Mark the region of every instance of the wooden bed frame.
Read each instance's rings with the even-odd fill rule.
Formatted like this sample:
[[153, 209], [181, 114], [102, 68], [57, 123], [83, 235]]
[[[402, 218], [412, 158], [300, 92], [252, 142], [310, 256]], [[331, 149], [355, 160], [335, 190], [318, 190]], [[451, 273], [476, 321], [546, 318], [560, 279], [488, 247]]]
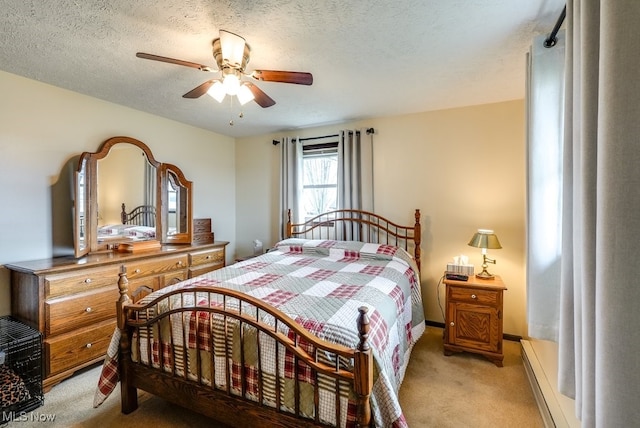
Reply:
[[156, 210], [155, 206], [151, 205], [142, 205], [135, 208], [128, 213], [126, 211], [125, 203], [122, 203], [121, 210], [121, 218], [122, 224], [128, 224], [140, 226], [144, 226], [155, 227], [156, 221]]
[[[145, 304], [133, 304], [128, 296], [128, 282], [124, 266], [119, 275], [118, 283], [120, 298], [117, 304], [118, 327], [121, 332], [119, 355], [122, 412], [128, 414], [138, 407], [137, 389], [143, 390], [232, 426], [273, 427], [300, 427], [327, 426], [318, 419], [318, 375], [333, 379], [338, 391], [346, 385], [351, 387], [356, 396], [357, 413], [355, 426], [367, 427], [372, 425], [369, 399], [373, 386], [373, 358], [368, 342], [369, 320], [366, 307], [360, 307], [354, 317], [358, 330], [359, 344], [353, 349], [327, 342], [313, 335], [282, 312], [254, 297], [220, 287], [202, 286], [173, 290]], [[229, 387], [212, 386], [210, 382], [205, 383], [199, 368], [195, 380], [187, 378], [186, 374], [177, 372], [174, 366], [170, 371], [135, 363], [131, 359], [132, 340], [143, 340], [133, 332], [137, 329], [149, 329], [168, 316], [196, 311], [223, 318], [226, 330], [228, 320], [239, 325], [242, 332], [244, 324], [274, 339], [276, 343], [276, 358], [281, 347], [294, 355], [295, 374], [300, 364], [310, 370], [316, 382], [314, 387], [315, 419], [302, 416], [297, 392], [293, 411], [281, 410], [280, 392], [276, 394], [275, 408], [262, 402], [262, 375], [258, 374], [259, 401], [248, 397], [244, 370], [241, 375], [241, 395], [232, 394]], [[338, 210], [313, 218], [302, 224], [292, 224], [289, 217], [287, 237], [311, 237], [308, 239], [332, 239], [325, 237], [320, 238], [320, 231], [326, 235], [329, 229], [356, 231], [360, 241], [390, 244], [407, 248], [414, 246], [414, 256], [419, 266], [420, 246], [420, 212], [415, 210], [415, 226], [400, 226], [372, 213], [354, 210]], [[162, 300], [189, 293], [197, 294], [205, 293], [211, 301], [225, 302], [221, 305], [183, 305], [159, 315], [149, 316], [149, 309]], [[336, 421], [341, 420], [341, 414], [348, 410], [340, 408], [339, 392], [336, 393]], [[261, 314], [270, 314], [276, 322], [267, 324], [259, 319]], [[305, 342], [316, 350], [310, 355], [301, 344]], [[230, 385], [230, 369], [226, 363], [224, 375]], [[298, 374], [294, 376], [295, 392], [299, 391]], [[283, 334], [279, 326], [287, 326], [289, 334]], [[232, 346], [223, 337], [225, 350]], [[240, 334], [241, 350], [244, 345], [244, 335]], [[281, 390], [277, 379], [275, 390]], [[319, 353], [329, 358], [318, 359]], [[201, 353], [196, 353], [199, 365]], [[164, 364], [161, 356], [160, 366]], [[352, 361], [352, 366], [345, 362]]]
[[414, 214], [415, 222], [414, 226], [402, 226], [390, 221], [379, 215], [367, 211], [346, 209], [332, 211], [320, 214], [300, 224], [292, 224], [292, 213], [290, 208], [287, 213], [286, 237], [299, 237], [307, 239], [333, 239], [347, 241], [358, 241], [391, 245], [403, 248], [407, 251], [413, 250], [413, 257], [420, 271], [420, 265], [421, 251], [420, 247], [421, 237], [420, 210], [416, 209]]

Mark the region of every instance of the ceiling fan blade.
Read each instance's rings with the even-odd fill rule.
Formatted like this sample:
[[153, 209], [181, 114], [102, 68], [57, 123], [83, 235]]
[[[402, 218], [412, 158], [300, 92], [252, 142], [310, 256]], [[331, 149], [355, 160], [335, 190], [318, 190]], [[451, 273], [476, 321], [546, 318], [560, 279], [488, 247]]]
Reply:
[[140, 52], [136, 53], [136, 55], [139, 58], [169, 63], [179, 65], [185, 66], [198, 69], [202, 71], [215, 71], [208, 66], [187, 61], [165, 57], [146, 53]]
[[244, 38], [236, 34], [224, 30], [220, 30], [220, 42], [223, 60], [229, 65], [233, 67], [239, 67], [243, 64], [243, 60], [246, 42]]
[[291, 83], [305, 85], [311, 85], [313, 82], [313, 77], [311, 73], [301, 72], [266, 70], [256, 70], [251, 73], [251, 77], [257, 80], [271, 82]]
[[264, 108], [266, 108], [274, 105], [275, 101], [271, 98], [259, 88], [251, 82], [244, 82], [244, 86], [246, 86], [251, 91], [254, 96], [254, 101], [259, 105]]
[[182, 96], [185, 98], [198, 98], [203, 95], [206, 94], [210, 87], [219, 80], [215, 79], [213, 80], [209, 80], [203, 83], [197, 87], [193, 89], [187, 93]]

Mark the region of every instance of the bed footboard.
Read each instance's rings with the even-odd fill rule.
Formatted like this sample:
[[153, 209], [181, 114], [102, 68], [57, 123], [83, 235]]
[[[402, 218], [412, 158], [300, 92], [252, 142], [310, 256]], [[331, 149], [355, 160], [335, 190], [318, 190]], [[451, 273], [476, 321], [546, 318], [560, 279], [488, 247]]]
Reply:
[[373, 356], [368, 343], [369, 321], [366, 307], [360, 307], [354, 317], [358, 330], [358, 342], [354, 349], [324, 341], [277, 309], [249, 295], [219, 287], [194, 285], [168, 291], [152, 300], [132, 304], [127, 296], [128, 286], [126, 271], [122, 268], [119, 279], [118, 325], [121, 331], [119, 362], [123, 414], [137, 409], [137, 388], [141, 389], [234, 426], [269, 426], [290, 427], [313, 426], [371, 426], [370, 397], [373, 385]]

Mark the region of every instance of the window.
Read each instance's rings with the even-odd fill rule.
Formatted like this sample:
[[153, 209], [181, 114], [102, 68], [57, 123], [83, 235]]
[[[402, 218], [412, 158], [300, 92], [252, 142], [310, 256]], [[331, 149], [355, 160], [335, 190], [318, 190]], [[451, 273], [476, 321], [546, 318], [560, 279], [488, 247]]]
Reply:
[[306, 145], [303, 149], [303, 187], [302, 204], [304, 211], [305, 220], [322, 213], [337, 209], [338, 156], [337, 147], [337, 142], [324, 144]]

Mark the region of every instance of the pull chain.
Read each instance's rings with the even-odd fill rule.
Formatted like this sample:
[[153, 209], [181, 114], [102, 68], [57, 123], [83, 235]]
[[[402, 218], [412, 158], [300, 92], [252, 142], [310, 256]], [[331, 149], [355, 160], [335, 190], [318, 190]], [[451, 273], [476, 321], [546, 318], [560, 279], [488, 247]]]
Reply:
[[[229, 110], [230, 108], [230, 113], [231, 119], [229, 120], [229, 124], [230, 126], [234, 126], [233, 113], [233, 97], [230, 97], [230, 105]], [[244, 114], [242, 108], [240, 105], [241, 109], [237, 117], [241, 119], [244, 118]]]
[[234, 97], [232, 96], [230, 96], [230, 109], [231, 117], [232, 117], [229, 122], [230, 127], [231, 126], [234, 126], [234, 121], [232, 116], [233, 114], [233, 101]]

